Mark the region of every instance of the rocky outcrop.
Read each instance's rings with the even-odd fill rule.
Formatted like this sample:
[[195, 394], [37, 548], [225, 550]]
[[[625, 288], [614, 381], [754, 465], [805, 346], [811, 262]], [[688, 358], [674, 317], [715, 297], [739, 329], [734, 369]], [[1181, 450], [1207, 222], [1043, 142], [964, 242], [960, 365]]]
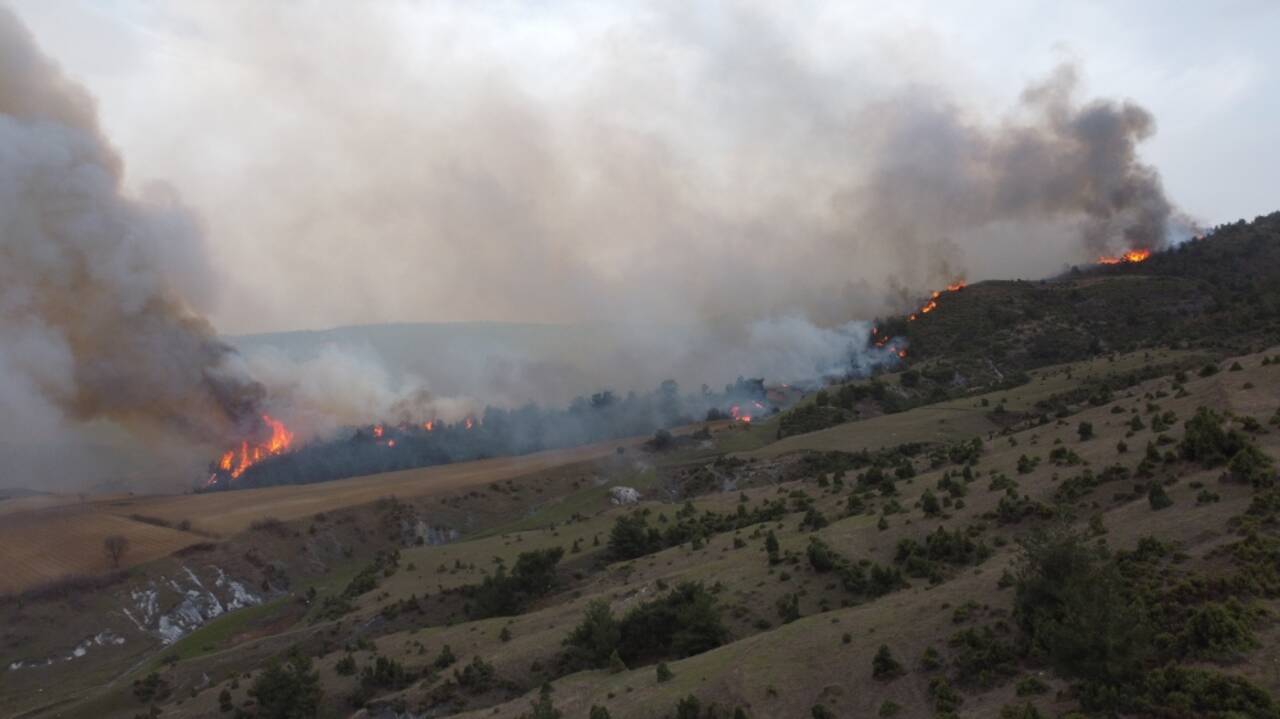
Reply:
[[156, 637], [164, 644], [170, 644], [211, 620], [229, 611], [259, 604], [263, 598], [248, 589], [244, 584], [231, 578], [219, 567], [207, 567], [204, 581], [189, 567], [184, 565], [176, 576], [159, 578], [131, 589], [122, 611], [139, 630]]

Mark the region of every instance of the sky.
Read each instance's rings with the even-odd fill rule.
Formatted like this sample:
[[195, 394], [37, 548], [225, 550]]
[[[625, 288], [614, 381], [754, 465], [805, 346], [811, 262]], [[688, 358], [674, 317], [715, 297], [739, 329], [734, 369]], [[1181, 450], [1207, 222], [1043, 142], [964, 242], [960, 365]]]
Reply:
[[[214, 288], [200, 306], [220, 333], [243, 333], [395, 321], [664, 321], [678, 316], [779, 315], [797, 311], [828, 325], [880, 309], [894, 289], [925, 290], [948, 272], [981, 277], [1042, 275], [1088, 257], [1074, 245], [1047, 241], [1022, 251], [1025, 229], [984, 222], [949, 236], [899, 238], [841, 201], [860, 197], [883, 163], [887, 120], [904, 99], [949, 108], [961, 127], [998, 128], [1019, 118], [1021, 93], [1067, 64], [1076, 70], [1080, 97], [1133, 101], [1155, 117], [1154, 133], [1139, 143], [1139, 159], [1157, 170], [1171, 203], [1206, 226], [1275, 211], [1280, 154], [1273, 127], [1280, 110], [1279, 4], [1272, 2], [797, 2], [793, 3], [437, 2], [151, 2], [144, 0], [16, 0], [13, 7], [44, 51], [96, 98], [102, 132], [122, 156], [131, 192], [165, 183], [199, 217]], [[936, 246], [962, 249], [940, 271]]]

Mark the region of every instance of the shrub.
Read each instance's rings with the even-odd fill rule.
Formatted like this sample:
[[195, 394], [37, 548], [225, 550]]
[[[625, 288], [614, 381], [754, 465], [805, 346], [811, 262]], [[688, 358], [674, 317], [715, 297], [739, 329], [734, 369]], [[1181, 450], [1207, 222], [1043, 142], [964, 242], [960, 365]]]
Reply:
[[1223, 418], [1211, 409], [1200, 407], [1192, 418], [1186, 421], [1184, 436], [1179, 445], [1179, 451], [1184, 459], [1195, 461], [1205, 467], [1218, 466], [1226, 462], [1244, 447], [1247, 441], [1243, 436], [1234, 430], [1224, 430]]
[[445, 643], [433, 662], [433, 666], [438, 669], [443, 669], [449, 667], [457, 661], [456, 657], [451, 650], [449, 645]]
[[799, 598], [798, 594], [789, 594], [781, 596], [777, 601], [777, 611], [784, 624], [798, 620], [801, 616], [799, 605]]
[[1228, 470], [1234, 480], [1251, 484], [1256, 488], [1264, 488], [1274, 485], [1273, 461], [1252, 443], [1248, 442], [1243, 445], [1228, 462]]
[[1066, 530], [1038, 532], [1025, 539], [1015, 581], [1014, 615], [1032, 647], [1041, 653], [1063, 674], [1109, 682], [1133, 679], [1150, 653], [1150, 630], [1140, 609], [1131, 602], [1116, 566], [1086, 544], [1086, 537]]
[[302, 719], [317, 716], [322, 695], [318, 673], [313, 671], [311, 659], [295, 652], [286, 662], [276, 660], [260, 673], [248, 691], [248, 695], [256, 702], [256, 715], [265, 719]]
[[469, 593], [474, 602], [472, 615], [478, 618], [515, 615], [523, 612], [531, 601], [548, 593], [555, 585], [557, 566], [565, 551], [559, 547], [520, 553], [510, 575], [501, 564], [494, 575], [486, 577], [480, 585], [471, 589]]
[[961, 631], [952, 636], [948, 643], [955, 653], [954, 665], [956, 669], [956, 680], [965, 684], [971, 684], [987, 688], [994, 686], [1016, 673], [1016, 653], [1012, 645], [1000, 640], [990, 626], [980, 629], [969, 628]]
[[1033, 676], [1027, 676], [1017, 682], [1015, 689], [1017, 696], [1023, 696], [1040, 695], [1046, 693], [1050, 687], [1047, 684], [1038, 678]]
[[475, 694], [481, 694], [492, 688], [496, 675], [496, 671], [493, 665], [487, 662], [478, 655], [460, 670], [454, 670], [454, 679], [459, 686]]
[[231, 711], [234, 707], [230, 691], [226, 687], [218, 694], [219, 710], [220, 712], [225, 713]]
[[1243, 607], [1234, 603], [1227, 605], [1215, 602], [1209, 602], [1197, 608], [1183, 625], [1179, 638], [1179, 643], [1184, 654], [1199, 659], [1228, 659], [1244, 651], [1255, 648], [1258, 644], [1249, 625]]
[[811, 537], [807, 550], [808, 559], [814, 570], [820, 573], [829, 572], [839, 564], [839, 558], [824, 541], [816, 537]]
[[669, 681], [674, 678], [674, 674], [670, 669], [666, 662], [658, 662], [656, 669], [656, 678], [659, 683], [663, 683]]
[[728, 640], [729, 634], [721, 619], [721, 611], [713, 595], [700, 583], [682, 583], [665, 596], [637, 605], [619, 620], [615, 620], [604, 601], [593, 602], [589, 607], [583, 622], [566, 637], [560, 662], [570, 668], [603, 667], [615, 649], [628, 666], [639, 666], [649, 661], [664, 658], [681, 658], [706, 651], [721, 645]]
[[1151, 482], [1148, 489], [1148, 500], [1151, 508], [1158, 511], [1169, 507], [1173, 505], [1173, 501], [1168, 495], [1164, 489], [1162, 484], [1158, 482]]
[[146, 703], [165, 700], [171, 695], [172, 691], [168, 681], [164, 679], [156, 672], [151, 672], [142, 679], [133, 681], [132, 689], [134, 696], [141, 702]]
[[1094, 435], [1093, 425], [1089, 422], [1082, 421], [1078, 424], [1077, 431], [1080, 440], [1083, 441], [1091, 439]]
[[582, 624], [578, 625], [564, 642], [566, 649], [565, 661], [572, 666], [605, 667], [612, 653], [616, 651], [621, 638], [621, 632], [607, 602], [598, 599], [588, 603]]
[[1200, 669], [1189, 669], [1171, 665], [1148, 673], [1142, 686], [1142, 695], [1136, 700], [1137, 708], [1156, 715], [1158, 709], [1167, 709], [1158, 714], [1172, 716], [1276, 717], [1280, 710], [1269, 694], [1243, 678]]
[[675, 719], [701, 719], [702, 714], [700, 701], [693, 695], [691, 694], [678, 701], [675, 714]]
[[771, 529], [766, 536], [765, 546], [770, 564], [777, 564], [780, 560], [780, 545], [774, 532]]
[[942, 509], [937, 497], [930, 489], [926, 489], [922, 495], [921, 500], [921, 507], [924, 514], [929, 517], [936, 517], [940, 515]]
[[[549, 683], [544, 683], [540, 690], [538, 699], [531, 703], [531, 713], [521, 716], [521, 719], [562, 719], [563, 714], [555, 708], [552, 699], [553, 689]], [[593, 707], [592, 712], [592, 719], [597, 718]], [[607, 719], [608, 715], [607, 710], [603, 715]]]
[[350, 654], [347, 654], [335, 664], [335, 672], [341, 676], [350, 676], [356, 673], [357, 667], [354, 657]]
[[1025, 702], [1021, 704], [1013, 704], [1005, 705], [1000, 709], [999, 719], [1044, 719], [1044, 715], [1030, 702]]
[[878, 717], [894, 717], [900, 714], [901, 710], [901, 706], [891, 700], [884, 700], [881, 704], [878, 710]]
[[934, 647], [930, 646], [924, 650], [920, 663], [923, 670], [931, 671], [942, 668], [942, 657]]
[[930, 696], [934, 701], [934, 708], [939, 714], [946, 715], [955, 711], [963, 703], [963, 699], [944, 677], [934, 677], [930, 682], [928, 691]]
[[882, 681], [888, 681], [903, 675], [905, 671], [901, 664], [895, 659], [887, 645], [881, 645], [873, 658], [872, 667], [872, 678]]

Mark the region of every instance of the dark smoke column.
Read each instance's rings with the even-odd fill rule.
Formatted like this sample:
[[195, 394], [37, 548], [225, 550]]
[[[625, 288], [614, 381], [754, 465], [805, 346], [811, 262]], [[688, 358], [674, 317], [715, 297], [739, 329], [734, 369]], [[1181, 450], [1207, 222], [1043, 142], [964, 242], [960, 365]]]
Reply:
[[162, 187], [135, 198], [122, 193], [122, 161], [101, 135], [93, 100], [38, 51], [31, 36], [9, 9], [0, 7], [0, 411], [15, 416], [38, 409], [79, 420], [109, 418], [135, 430], [168, 430], [195, 441], [222, 443], [257, 430], [263, 389], [246, 376], [232, 350], [220, 342], [190, 301], [204, 299], [212, 280], [203, 255], [199, 220]]

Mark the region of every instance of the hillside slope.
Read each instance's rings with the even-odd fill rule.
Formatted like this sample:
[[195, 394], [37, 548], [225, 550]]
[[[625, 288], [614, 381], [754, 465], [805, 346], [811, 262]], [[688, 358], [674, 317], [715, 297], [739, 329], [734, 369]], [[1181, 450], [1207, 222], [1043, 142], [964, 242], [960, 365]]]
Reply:
[[[123, 717], [317, 716], [550, 718], [993, 717], [1012, 719], [1056, 716], [1279, 717], [1280, 607], [1280, 343], [1276, 339], [1277, 215], [1131, 266], [1099, 268], [1040, 283], [985, 283], [944, 295], [935, 313], [900, 325], [912, 344], [906, 369], [810, 396], [797, 408], [832, 424], [809, 432], [788, 414], [753, 423], [722, 423], [661, 443], [604, 448], [577, 458], [426, 489], [426, 475], [383, 476], [304, 489], [364, 487], [322, 505], [296, 488], [227, 494], [238, 503], [197, 517], [225, 535], [92, 583], [10, 597], [0, 605], [0, 703], [16, 716]], [[137, 500], [158, 516], [186, 518], [204, 499]], [[1219, 286], [1239, 272], [1243, 285]]]

